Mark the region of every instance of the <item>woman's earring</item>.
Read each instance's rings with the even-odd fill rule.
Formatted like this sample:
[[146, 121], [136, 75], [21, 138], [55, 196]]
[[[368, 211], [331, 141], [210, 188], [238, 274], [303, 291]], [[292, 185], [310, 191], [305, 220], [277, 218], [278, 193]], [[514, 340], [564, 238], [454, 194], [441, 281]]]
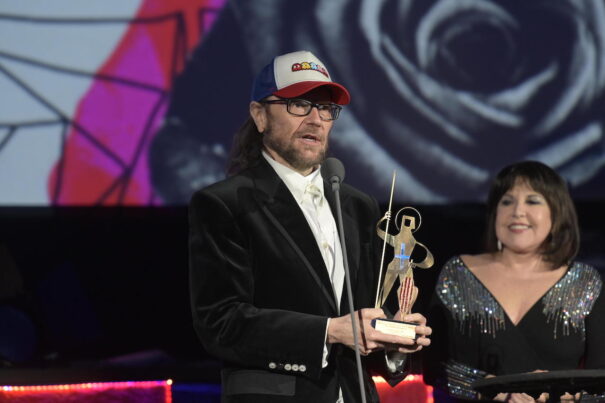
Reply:
[[500, 240], [498, 240], [497, 243], [497, 247], [498, 251], [502, 251], [502, 244]]

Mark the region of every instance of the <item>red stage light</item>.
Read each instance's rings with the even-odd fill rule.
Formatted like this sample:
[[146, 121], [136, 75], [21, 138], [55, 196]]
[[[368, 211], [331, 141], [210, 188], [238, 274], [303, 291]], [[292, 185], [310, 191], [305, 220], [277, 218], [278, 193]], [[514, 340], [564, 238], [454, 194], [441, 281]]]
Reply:
[[382, 377], [378, 376], [373, 377], [377, 389], [382, 403], [433, 403], [433, 387], [425, 384], [422, 375], [418, 375], [410, 374], [401, 382], [394, 387], [391, 387]]
[[64, 401], [67, 396], [70, 402], [82, 402], [91, 403], [97, 400], [102, 401], [138, 401], [165, 403], [172, 403], [172, 393], [171, 389], [172, 379], [160, 381], [140, 381], [108, 382], [73, 384], [51, 385], [7, 386], [0, 386], [0, 401], [37, 403], [46, 402]]

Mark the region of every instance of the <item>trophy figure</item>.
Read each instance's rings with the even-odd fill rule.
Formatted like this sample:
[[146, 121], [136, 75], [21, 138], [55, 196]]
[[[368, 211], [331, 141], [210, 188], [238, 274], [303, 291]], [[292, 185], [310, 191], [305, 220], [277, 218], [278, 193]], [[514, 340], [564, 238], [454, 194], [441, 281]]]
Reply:
[[[413, 269], [417, 267], [424, 269], [432, 267], [434, 259], [428, 248], [414, 238], [413, 233], [421, 227], [421, 215], [414, 207], [405, 207], [399, 210], [395, 217], [395, 226], [399, 232], [394, 235], [387, 232], [391, 218], [391, 207], [389, 203], [389, 210], [376, 226], [378, 236], [384, 240], [381, 266], [375, 304], [375, 308], [381, 308], [387, 299], [391, 290], [397, 279], [399, 279], [399, 287], [397, 291], [399, 310], [402, 317], [410, 313], [418, 293], [418, 289], [414, 286]], [[415, 329], [416, 324], [387, 319], [375, 319], [372, 324], [380, 332], [416, 339]], [[382, 276], [386, 243], [395, 249], [393, 260], [389, 263], [383, 281]], [[424, 258], [416, 263], [412, 258], [412, 253], [415, 247], [422, 247], [426, 253]], [[394, 173], [391, 194], [391, 203], [395, 178]], [[385, 230], [381, 229], [382, 223], [386, 223]], [[401, 213], [401, 222], [396, 221]], [[409, 215], [412, 211], [417, 216]], [[416, 226], [416, 217], [419, 221]]]

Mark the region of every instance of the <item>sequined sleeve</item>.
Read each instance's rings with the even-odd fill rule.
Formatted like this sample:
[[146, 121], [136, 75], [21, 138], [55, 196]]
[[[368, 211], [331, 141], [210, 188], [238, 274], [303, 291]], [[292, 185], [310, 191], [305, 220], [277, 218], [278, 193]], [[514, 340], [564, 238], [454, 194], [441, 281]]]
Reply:
[[461, 333], [464, 334], [471, 330], [473, 325], [478, 325], [482, 333], [487, 333], [495, 337], [497, 331], [505, 328], [505, 314], [503, 310], [491, 294], [466, 266], [460, 257], [456, 256], [449, 260], [443, 268], [439, 276], [436, 287], [436, 293], [443, 304], [451, 313]]
[[475, 400], [479, 398], [478, 393], [472, 389], [471, 384], [476, 380], [484, 378], [487, 374], [487, 373], [481, 370], [450, 360], [444, 366], [447, 379], [447, 390], [450, 395], [459, 398], [469, 400]]
[[576, 261], [570, 267], [566, 274], [548, 291], [542, 299], [543, 307], [543, 313], [547, 318], [547, 322], [553, 323], [553, 336], [555, 340], [561, 335], [569, 335], [571, 330], [578, 332], [584, 340], [587, 332], [585, 323], [594, 306], [597, 299], [601, 293], [602, 281], [598, 272], [591, 266]]
[[[504, 313], [494, 300], [489, 293], [468, 269], [459, 257], [453, 257], [442, 267], [436, 286], [436, 299], [441, 302], [434, 307], [444, 306], [445, 310], [440, 312], [449, 312], [449, 317], [453, 320], [452, 325], [457, 327], [461, 334], [467, 334], [474, 326], [478, 326], [483, 333], [490, 333], [495, 336], [496, 329], [504, 327]], [[451, 359], [451, 354], [435, 351], [432, 358], [437, 372], [432, 374], [434, 385], [447, 391], [450, 396], [466, 400], [478, 400], [478, 393], [472, 389], [471, 385], [474, 381], [485, 377], [487, 373], [479, 369]], [[449, 343], [448, 339], [452, 336], [450, 332], [444, 328], [439, 329], [447, 334], [435, 335], [440, 344]], [[439, 319], [443, 322], [441, 327], [450, 320], [444, 317]]]
[[601, 276], [596, 279], [594, 283], [598, 283], [600, 292], [594, 296], [594, 303], [586, 319], [586, 337], [585, 368], [590, 369], [605, 369], [605, 347], [604, 343], [605, 337], [605, 292], [602, 287], [603, 281]]

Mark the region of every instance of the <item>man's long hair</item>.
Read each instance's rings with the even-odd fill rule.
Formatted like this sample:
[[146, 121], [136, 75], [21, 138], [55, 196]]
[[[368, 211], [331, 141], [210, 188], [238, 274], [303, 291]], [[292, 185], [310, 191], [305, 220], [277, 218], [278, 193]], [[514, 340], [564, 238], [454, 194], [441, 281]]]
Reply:
[[230, 153], [230, 158], [227, 170], [227, 176], [232, 176], [251, 166], [255, 165], [262, 156], [261, 152], [263, 147], [263, 134], [259, 132], [253, 119], [249, 117], [236, 133], [234, 137]]

